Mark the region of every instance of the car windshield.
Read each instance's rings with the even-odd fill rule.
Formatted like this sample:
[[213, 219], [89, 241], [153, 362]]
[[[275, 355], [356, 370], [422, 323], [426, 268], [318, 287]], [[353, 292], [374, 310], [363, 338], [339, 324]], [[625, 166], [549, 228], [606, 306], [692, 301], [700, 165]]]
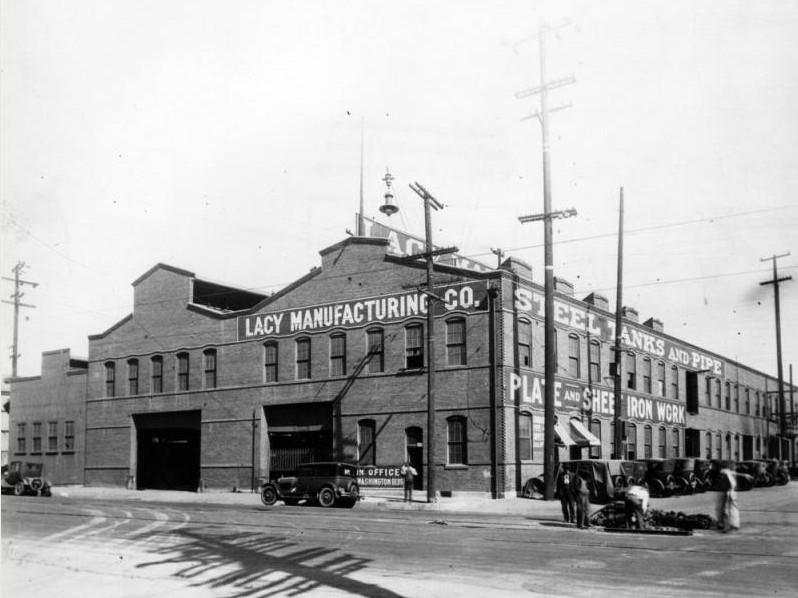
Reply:
[[40, 477], [42, 472], [43, 465], [40, 463], [26, 463], [25, 468], [24, 477]]

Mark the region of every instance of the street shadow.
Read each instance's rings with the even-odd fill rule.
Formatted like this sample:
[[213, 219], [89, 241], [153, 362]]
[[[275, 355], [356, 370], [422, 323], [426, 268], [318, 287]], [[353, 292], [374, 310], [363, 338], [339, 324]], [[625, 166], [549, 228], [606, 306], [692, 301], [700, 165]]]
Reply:
[[175, 564], [179, 569], [172, 575], [190, 582], [191, 587], [214, 589], [223, 587], [229, 595], [238, 598], [266, 598], [270, 596], [296, 596], [322, 588], [329, 588], [360, 596], [382, 598], [402, 598], [399, 594], [376, 585], [356, 580], [349, 576], [367, 568], [370, 560], [342, 553], [336, 549], [321, 547], [304, 548], [284, 537], [264, 535], [256, 532], [232, 533], [205, 531], [175, 530], [168, 535], [179, 540], [151, 551], [157, 558], [149, 562], [139, 564], [136, 568], [147, 568]]

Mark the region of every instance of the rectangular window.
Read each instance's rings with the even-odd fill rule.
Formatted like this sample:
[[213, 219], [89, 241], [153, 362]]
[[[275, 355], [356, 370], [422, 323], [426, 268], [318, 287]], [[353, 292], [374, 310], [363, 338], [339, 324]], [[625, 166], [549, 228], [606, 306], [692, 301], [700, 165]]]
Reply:
[[709, 406], [711, 406], [712, 386], [712, 378], [706, 376], [705, 381], [706, 403]]
[[626, 375], [627, 383], [626, 385], [628, 389], [636, 389], [636, 357], [634, 353], [626, 353]]
[[729, 382], [726, 382], [725, 387], [726, 394], [725, 395], [725, 406], [726, 410], [730, 411], [731, 409], [731, 386]]
[[151, 361], [151, 393], [159, 393], [163, 392], [163, 359], [159, 356], [154, 356]]
[[571, 333], [569, 336], [569, 375], [575, 378], [580, 378], [580, 358], [581, 344], [579, 336]]
[[421, 325], [412, 325], [405, 328], [406, 338], [406, 369], [416, 369], [423, 368], [424, 364], [423, 337], [423, 329]]
[[26, 445], [27, 435], [26, 424], [22, 423], [17, 424], [17, 453], [26, 453], [27, 448]]
[[64, 446], [63, 450], [66, 452], [74, 451], [74, 421], [66, 421], [64, 425]]
[[750, 414], [750, 389], [746, 387], [745, 392], [745, 412], [746, 414]]
[[128, 370], [128, 395], [130, 396], [139, 394], [139, 363], [137, 359], [132, 359], [127, 362]]
[[706, 441], [705, 451], [706, 459], [711, 461], [712, 457], [712, 434], [708, 431], [705, 436], [705, 443]]
[[721, 435], [719, 432], [716, 436], [716, 448], [715, 446], [716, 454], [716, 458], [718, 459], [722, 459], [722, 444]]
[[178, 370], [178, 390], [184, 391], [189, 389], [189, 355], [186, 353], [177, 354]]
[[446, 338], [447, 354], [447, 362], [449, 366], [466, 365], [466, 328], [464, 319], [455, 319], [447, 322], [447, 334]]
[[358, 464], [365, 465], [373, 465], [376, 463], [375, 454], [375, 437], [376, 425], [373, 420], [365, 420], [358, 423]]
[[679, 400], [679, 372], [677, 366], [672, 366], [671, 371], [671, 380], [670, 384], [671, 394], [671, 398], [675, 400]]
[[760, 406], [761, 404], [759, 391], [756, 391], [755, 396], [755, 414], [756, 416], [760, 416], [760, 410], [761, 410]]
[[346, 337], [342, 334], [338, 334], [330, 337], [330, 372], [331, 376], [346, 376]]
[[589, 360], [590, 369], [589, 373], [592, 382], [602, 383], [600, 357], [601, 347], [599, 341], [591, 341], [589, 344], [589, 353], [590, 351]]
[[720, 409], [722, 405], [721, 392], [721, 383], [720, 379], [717, 379], [717, 382], [715, 390], [716, 400], [716, 405], [718, 409]]
[[521, 414], [519, 417], [519, 460], [526, 461], [532, 460], [533, 456], [532, 447], [532, 416], [528, 414]]
[[105, 377], [106, 393], [106, 397], [115, 397], [115, 365], [112, 361], [105, 364]]
[[382, 329], [374, 329], [367, 332], [367, 339], [369, 356], [368, 369], [368, 373], [379, 373], [384, 371], [384, 333]]
[[457, 417], [448, 419], [447, 426], [447, 441], [448, 446], [447, 457], [447, 464], [452, 465], [459, 465], [467, 463], [467, 442], [465, 422], [464, 418]]
[[531, 323], [526, 321], [518, 321], [518, 339], [519, 365], [525, 367], [532, 367], [532, 353], [531, 349], [532, 345], [531, 336]]
[[278, 379], [278, 347], [277, 343], [267, 343], [264, 347], [264, 382], [276, 382]]
[[58, 426], [57, 422], [48, 422], [48, 433], [47, 452], [57, 452], [58, 448]]
[[627, 439], [627, 460], [633, 460], [637, 459], [637, 428], [635, 424], [630, 423], [626, 425]]
[[740, 394], [739, 385], [735, 384], [734, 391], [734, 403], [735, 413], [739, 413]]
[[42, 453], [42, 424], [39, 422], [34, 422], [32, 425], [32, 453]]
[[[590, 423], [590, 431], [600, 442], [602, 437], [601, 432], [601, 424], [600, 420], [592, 420]], [[589, 450], [589, 454], [590, 458], [596, 459], [601, 458], [601, 445], [597, 446], [591, 446]]]
[[650, 358], [644, 358], [643, 363], [643, 392], [650, 394], [652, 393], [652, 364]]
[[311, 340], [306, 338], [296, 340], [296, 375], [297, 379], [310, 379], [311, 375]]
[[203, 352], [203, 380], [204, 388], [211, 389], [217, 387], [217, 352], [213, 349], [208, 349]]

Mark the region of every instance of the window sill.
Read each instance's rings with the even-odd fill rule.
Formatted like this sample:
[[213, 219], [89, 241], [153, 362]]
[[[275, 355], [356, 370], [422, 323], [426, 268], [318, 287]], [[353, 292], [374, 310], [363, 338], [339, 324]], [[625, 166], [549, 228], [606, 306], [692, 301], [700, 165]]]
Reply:
[[420, 375], [426, 372], [426, 368], [405, 368], [398, 370], [397, 375], [409, 376], [410, 375]]
[[446, 470], [468, 470], [469, 466], [466, 464], [452, 464], [450, 465], [445, 465], [444, 468]]
[[58, 451], [48, 451], [44, 454], [47, 455], [57, 455], [58, 453]]
[[75, 451], [73, 450], [65, 450], [60, 452], [62, 453], [60, 454], [67, 455], [71, 455], [75, 454]]

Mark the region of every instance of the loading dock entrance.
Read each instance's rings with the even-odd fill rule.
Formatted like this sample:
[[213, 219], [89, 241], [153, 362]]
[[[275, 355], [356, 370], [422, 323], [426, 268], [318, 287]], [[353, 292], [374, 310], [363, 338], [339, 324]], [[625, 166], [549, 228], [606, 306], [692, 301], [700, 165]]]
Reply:
[[269, 463], [269, 478], [273, 479], [295, 472], [298, 465], [308, 462], [332, 460], [333, 450], [333, 420], [331, 403], [305, 403], [301, 404], [271, 406], [265, 408], [266, 427], [268, 431]]
[[136, 479], [138, 489], [197, 490], [200, 476], [200, 431], [201, 411], [172, 412], [153, 414], [141, 414], [133, 416], [136, 433], [137, 448]]

